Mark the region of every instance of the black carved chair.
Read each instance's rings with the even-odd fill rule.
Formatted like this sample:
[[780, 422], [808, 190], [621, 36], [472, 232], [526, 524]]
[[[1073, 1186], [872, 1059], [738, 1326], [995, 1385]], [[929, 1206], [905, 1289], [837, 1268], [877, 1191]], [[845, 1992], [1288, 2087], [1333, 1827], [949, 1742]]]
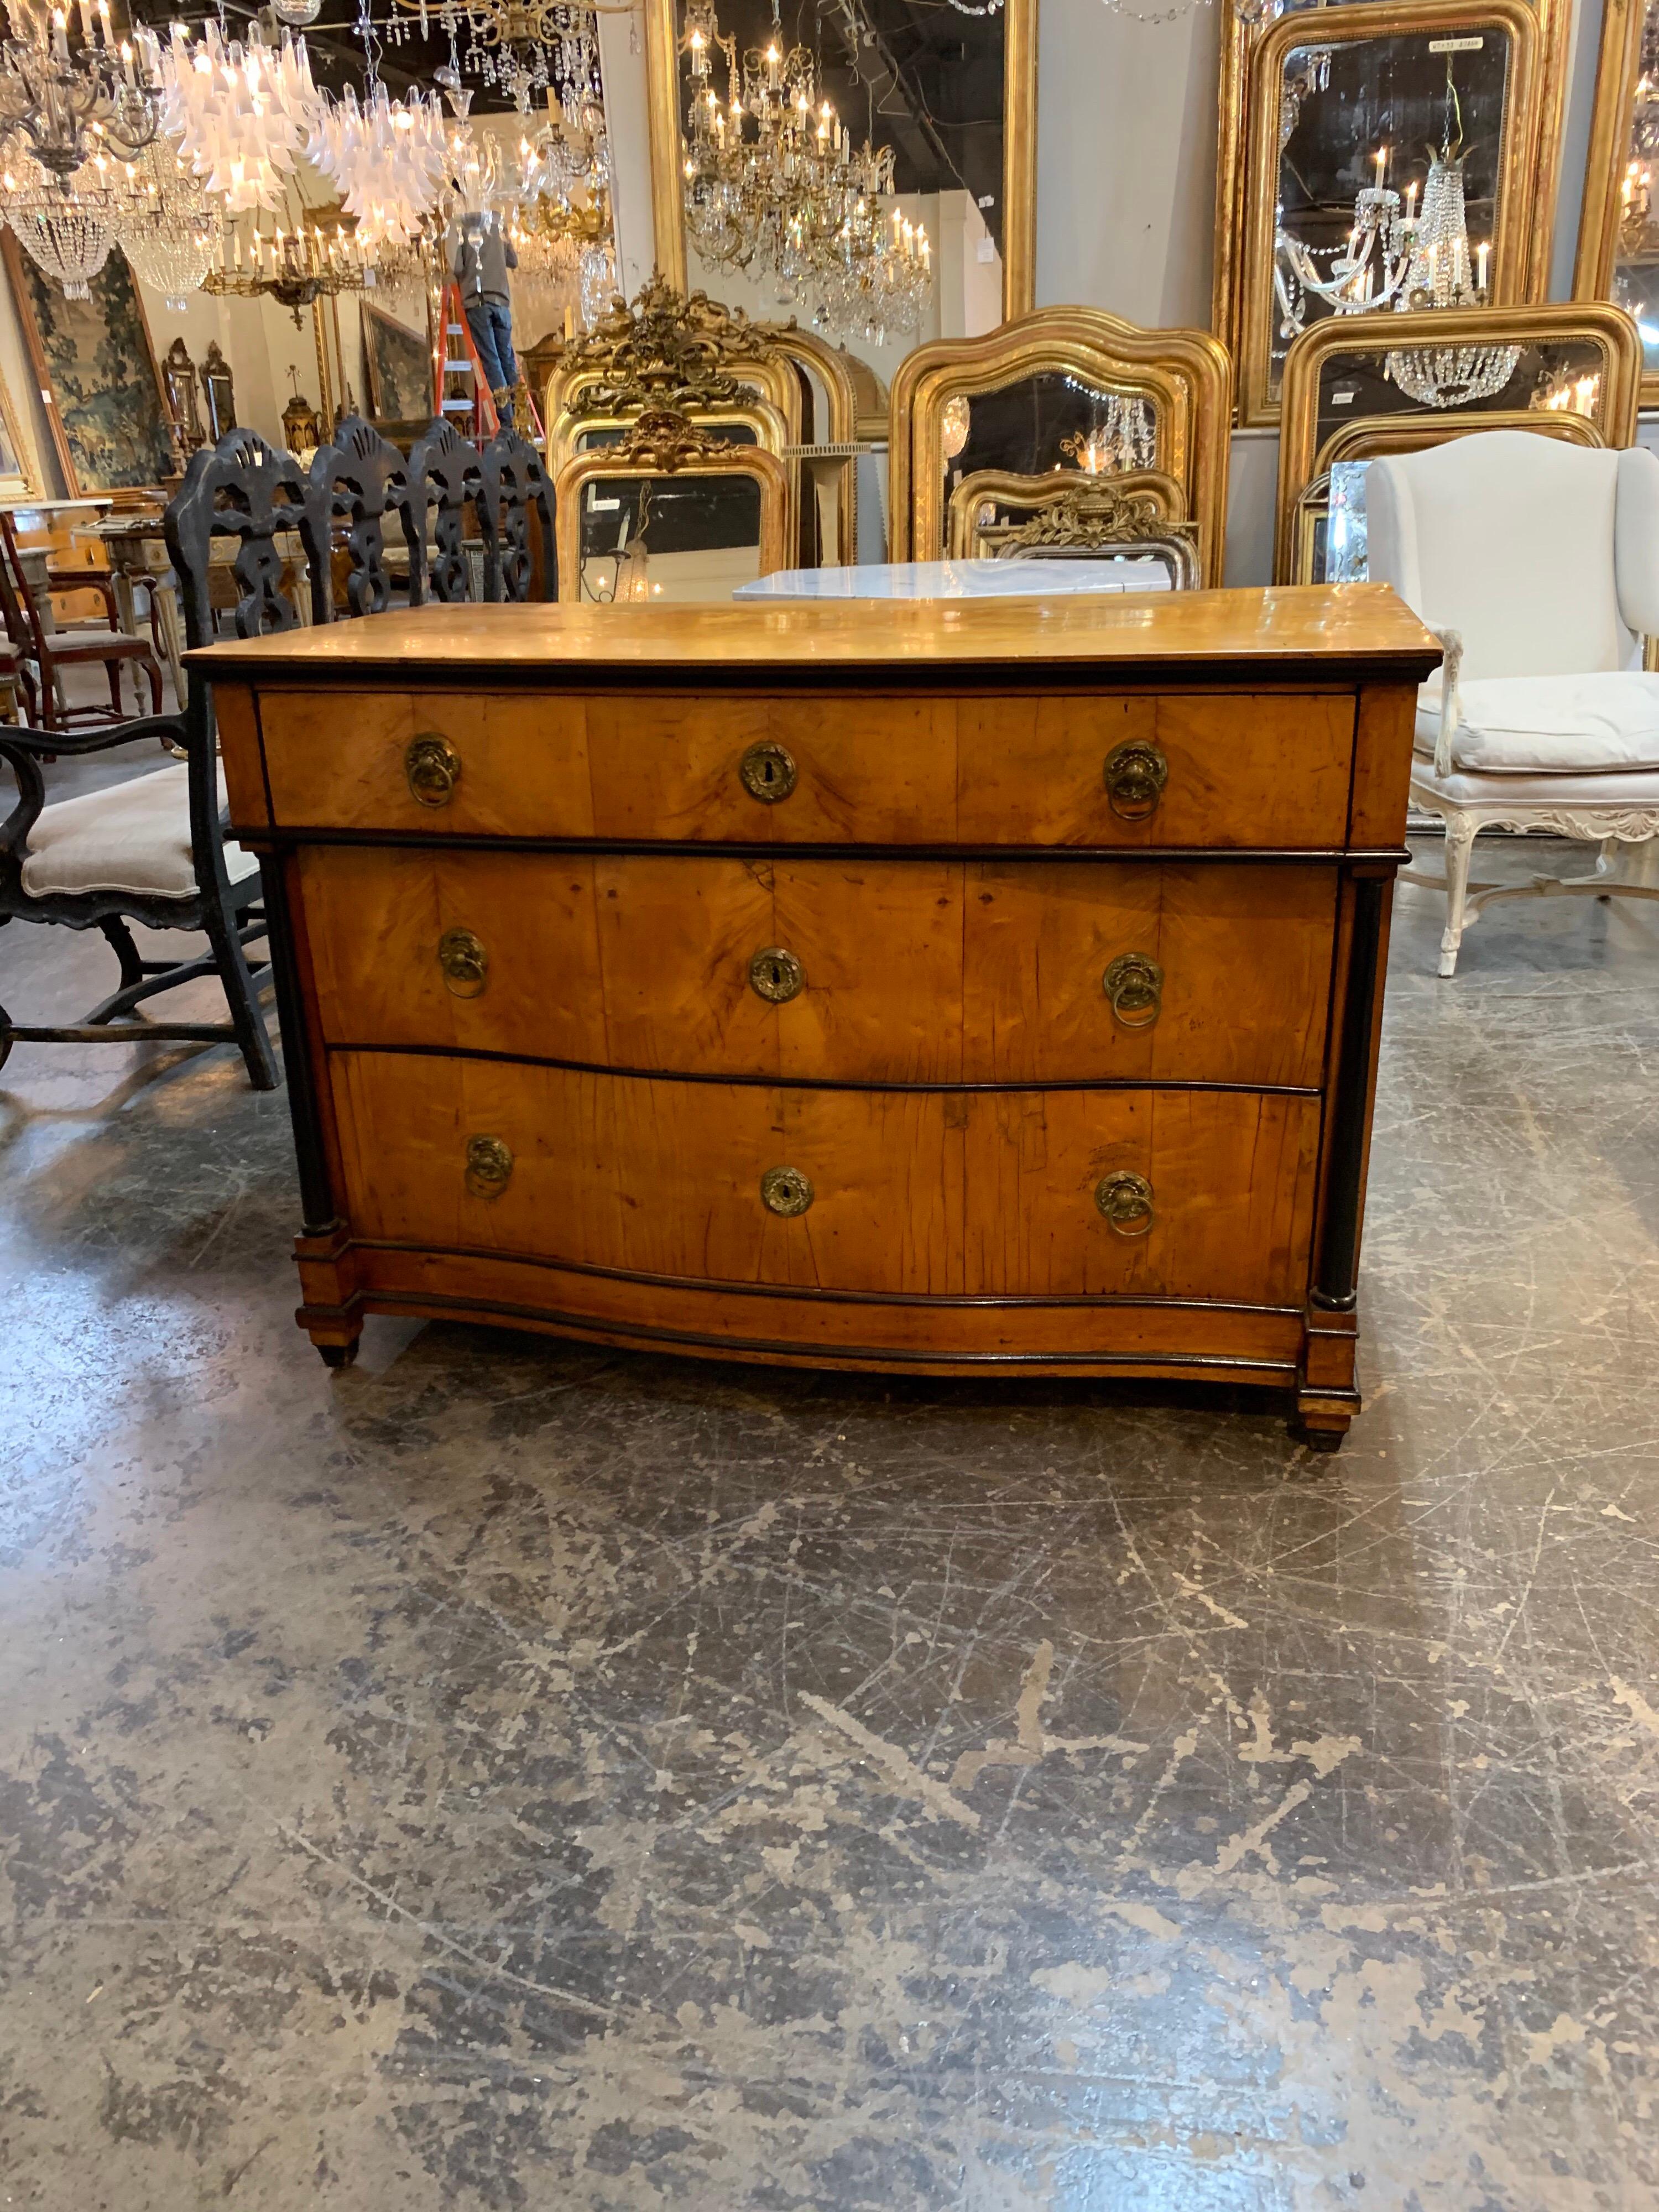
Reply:
[[[538, 581], [543, 599], [556, 599], [553, 488], [535, 448], [511, 430], [502, 430], [483, 447], [478, 511], [484, 546], [484, 599], [490, 603], [528, 601]], [[536, 532], [532, 549], [532, 518]]]
[[[449, 419], [439, 416], [411, 448], [408, 469], [418, 502], [422, 546], [420, 563], [411, 563], [410, 605], [423, 605], [428, 593], [441, 603], [460, 603], [472, 599], [471, 572], [465, 550], [465, 511], [470, 502], [478, 510], [482, 500], [483, 462], [479, 447], [460, 436]], [[432, 550], [429, 557], [426, 550], [429, 526]]]
[[[227, 840], [210, 687], [191, 671], [183, 714], [149, 717], [88, 734], [0, 727], [0, 754], [18, 783], [19, 802], [0, 826], [0, 922], [23, 920], [100, 930], [118, 955], [120, 987], [76, 1026], [15, 1025], [0, 1008], [0, 1062], [15, 1042], [98, 1042], [139, 1036], [152, 1041], [237, 1043], [256, 1089], [272, 1089], [280, 1078], [257, 997], [266, 971], [250, 972], [245, 948], [265, 934], [264, 897], [258, 861]], [[295, 461], [247, 432], [236, 432], [192, 456], [182, 489], [166, 514], [166, 538], [183, 601], [187, 642], [192, 648], [212, 641], [208, 574], [215, 537], [239, 539], [232, 568], [241, 593], [234, 615], [238, 635], [294, 626], [298, 617], [280, 588], [289, 554], [277, 541], [295, 532], [307, 563], [314, 619], [329, 618], [326, 505]], [[155, 734], [183, 749], [184, 763], [48, 806], [40, 763], [54, 756], [80, 757]], [[145, 1000], [215, 972], [227, 992], [229, 1023], [152, 1023], [136, 1012]], [[150, 927], [205, 933], [210, 951], [201, 957], [156, 962], [143, 958], [128, 925], [134, 921]]]
[[391, 586], [386, 566], [385, 524], [387, 515], [397, 515], [409, 554], [410, 604], [419, 604], [423, 554], [424, 497], [420, 494], [413, 463], [362, 418], [348, 416], [338, 426], [333, 441], [318, 450], [310, 475], [332, 520], [346, 523], [345, 543], [350, 562], [346, 587], [348, 612], [354, 617], [383, 611], [389, 603]]

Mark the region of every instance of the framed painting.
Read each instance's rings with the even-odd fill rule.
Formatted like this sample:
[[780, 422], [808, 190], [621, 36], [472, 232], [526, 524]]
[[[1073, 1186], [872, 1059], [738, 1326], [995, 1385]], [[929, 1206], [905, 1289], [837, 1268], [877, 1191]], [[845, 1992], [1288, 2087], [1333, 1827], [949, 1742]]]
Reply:
[[158, 486], [176, 467], [170, 415], [137, 287], [118, 246], [90, 281], [88, 298], [73, 301], [27, 257], [9, 228], [0, 243], [69, 496]]
[[362, 302], [363, 347], [371, 416], [377, 420], [408, 421], [429, 418], [433, 410], [433, 364], [428, 339], [375, 306]]
[[38, 496], [42, 488], [34, 479], [11, 394], [0, 376], [0, 498]]

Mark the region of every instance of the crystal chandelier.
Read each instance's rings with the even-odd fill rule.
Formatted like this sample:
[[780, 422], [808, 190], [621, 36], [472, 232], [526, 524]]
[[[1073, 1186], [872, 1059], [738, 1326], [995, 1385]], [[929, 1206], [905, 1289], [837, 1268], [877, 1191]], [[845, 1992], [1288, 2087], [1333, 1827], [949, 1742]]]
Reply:
[[118, 242], [134, 273], [141, 282], [162, 295], [168, 310], [183, 313], [188, 295], [198, 291], [220, 258], [221, 216], [205, 197], [193, 171], [171, 140], [157, 140], [124, 173], [118, 222]]
[[71, 299], [88, 298], [90, 281], [102, 269], [114, 240], [120, 203], [112, 164], [100, 154], [66, 179], [58, 179], [27, 155], [0, 174], [0, 215], [39, 268]]
[[533, 96], [545, 92], [561, 97], [574, 58], [570, 46], [586, 43], [598, 58], [593, 27], [598, 13], [632, 13], [632, 0], [395, 0], [389, 36], [395, 46], [417, 23], [422, 39], [439, 30], [449, 37], [453, 56], [459, 64], [460, 37], [466, 36], [466, 67], [484, 82], [511, 96], [521, 112], [528, 112]]
[[[1375, 153], [1375, 181], [1358, 191], [1346, 246], [1329, 251], [1329, 274], [1321, 276], [1315, 250], [1277, 225], [1273, 278], [1281, 337], [1288, 341], [1306, 327], [1306, 300], [1317, 297], [1336, 315], [1479, 307], [1488, 304], [1490, 241], [1482, 240], [1472, 250], [1468, 236], [1462, 115], [1449, 56], [1446, 65], [1446, 118], [1440, 150], [1431, 155], [1419, 214], [1415, 180], [1407, 186], [1405, 199], [1386, 182], [1390, 149], [1384, 145]], [[1520, 356], [1518, 346], [1462, 346], [1391, 349], [1383, 371], [1406, 395], [1437, 410], [1468, 405], [1492, 396], [1507, 383]], [[1295, 126], [1303, 97], [1328, 82], [1328, 55], [1322, 52], [1306, 58], [1313, 72], [1287, 88], [1281, 119], [1281, 149]]]
[[225, 39], [211, 21], [194, 45], [182, 25], [175, 22], [161, 64], [163, 131], [178, 139], [195, 173], [231, 214], [283, 209], [298, 159], [321, 121], [322, 99], [313, 83], [305, 41], [285, 31], [276, 46], [265, 44], [256, 23], [246, 45]]
[[[735, 40], [721, 34], [711, 0], [691, 0], [680, 50], [690, 57], [691, 94], [686, 123], [683, 200], [688, 238], [706, 261], [772, 276], [784, 298], [809, 297], [817, 328], [860, 328], [879, 343], [889, 323], [907, 328], [918, 321], [931, 289], [931, 248], [925, 232], [894, 205], [895, 159], [891, 147], [856, 149], [829, 101], [818, 100], [813, 58], [805, 47], [785, 46], [776, 0], [769, 45], [738, 58]], [[714, 54], [725, 57], [730, 88], [725, 108], [712, 81]]]
[[228, 226], [230, 261], [210, 270], [200, 288], [212, 295], [250, 298], [270, 296], [292, 313], [297, 328], [301, 324], [302, 310], [320, 297], [363, 290], [370, 281], [369, 272], [354, 237], [335, 213], [326, 226], [302, 206], [298, 211], [284, 209], [287, 222], [276, 221], [266, 230], [253, 215], [245, 235], [241, 224]]
[[377, 80], [362, 106], [349, 86], [342, 100], [325, 102], [307, 146], [308, 159], [337, 185], [344, 211], [356, 219], [357, 246], [370, 261], [380, 245], [401, 246], [413, 240], [437, 206], [443, 190], [447, 146], [442, 108], [436, 94], [411, 94], [406, 100], [393, 100]]
[[68, 2], [50, 8], [45, 0], [7, 0], [13, 34], [0, 44], [0, 137], [15, 139], [42, 169], [64, 186], [100, 151], [126, 160], [140, 152], [156, 134], [160, 113], [160, 49], [152, 32], [136, 27], [118, 43], [111, 26], [109, 0], [79, 0], [77, 36], [71, 41]]
[[1157, 437], [1154, 413], [1145, 399], [1137, 394], [1112, 392], [1103, 396], [1091, 394], [1097, 410], [1103, 410], [1103, 417], [1087, 429], [1060, 440], [1060, 449], [1085, 475], [1105, 475], [1127, 473], [1152, 468], [1156, 463]]

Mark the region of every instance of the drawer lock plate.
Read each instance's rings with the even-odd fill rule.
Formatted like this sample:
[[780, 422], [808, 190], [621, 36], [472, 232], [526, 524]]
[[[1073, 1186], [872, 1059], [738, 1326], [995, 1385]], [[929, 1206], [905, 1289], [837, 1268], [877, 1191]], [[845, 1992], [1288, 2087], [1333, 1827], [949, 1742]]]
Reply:
[[769, 1003], [781, 1004], [794, 999], [805, 985], [802, 963], [791, 951], [778, 946], [766, 946], [755, 952], [749, 965], [749, 982], [757, 995]]
[[769, 740], [753, 744], [742, 757], [738, 772], [744, 788], [751, 796], [763, 803], [775, 804], [787, 798], [795, 787], [798, 772], [794, 759], [784, 746]]
[[471, 1137], [466, 1149], [465, 1184], [470, 1194], [482, 1199], [495, 1199], [505, 1190], [513, 1172], [514, 1157], [508, 1146], [498, 1138], [480, 1134]]
[[1153, 1224], [1153, 1190], [1147, 1179], [1132, 1171], [1118, 1170], [1103, 1176], [1096, 1186], [1095, 1202], [1114, 1232], [1131, 1239], [1146, 1235]]
[[763, 1201], [769, 1211], [783, 1218], [795, 1218], [805, 1212], [814, 1201], [814, 1188], [807, 1176], [791, 1167], [774, 1167], [763, 1175], [760, 1187]]

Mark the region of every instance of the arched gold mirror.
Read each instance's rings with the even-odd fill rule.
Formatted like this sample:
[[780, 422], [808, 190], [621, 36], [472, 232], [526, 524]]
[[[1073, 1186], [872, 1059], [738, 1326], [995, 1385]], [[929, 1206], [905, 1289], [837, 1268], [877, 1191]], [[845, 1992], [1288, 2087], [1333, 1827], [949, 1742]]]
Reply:
[[1000, 8], [918, 9], [907, 0], [838, 0], [834, 9], [790, 0], [645, 0], [653, 200], [659, 271], [678, 290], [708, 294], [760, 319], [788, 320], [848, 347], [888, 380], [911, 347], [935, 338], [975, 337], [1030, 309], [1035, 299], [1036, 0], [1005, 0]]

